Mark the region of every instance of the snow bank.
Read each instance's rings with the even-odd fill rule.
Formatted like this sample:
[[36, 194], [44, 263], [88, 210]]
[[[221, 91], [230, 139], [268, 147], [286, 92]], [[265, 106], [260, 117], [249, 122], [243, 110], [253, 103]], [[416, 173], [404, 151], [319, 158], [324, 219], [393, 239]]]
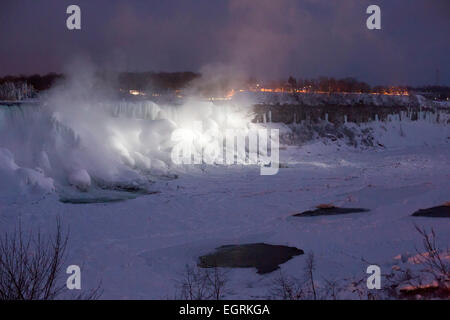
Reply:
[[45, 176], [43, 172], [40, 168], [32, 169], [24, 167], [20, 167], [15, 161], [12, 153], [8, 149], [0, 148], [0, 197], [1, 202], [9, 202], [19, 200], [22, 196], [30, 194], [35, 195], [42, 195], [55, 191], [54, 183], [52, 179]]
[[91, 184], [91, 180], [90, 176], [86, 170], [84, 169], [77, 169], [79, 170], [75, 170], [69, 174], [68, 179], [69, 183], [77, 188], [82, 191], [88, 191], [89, 188]]

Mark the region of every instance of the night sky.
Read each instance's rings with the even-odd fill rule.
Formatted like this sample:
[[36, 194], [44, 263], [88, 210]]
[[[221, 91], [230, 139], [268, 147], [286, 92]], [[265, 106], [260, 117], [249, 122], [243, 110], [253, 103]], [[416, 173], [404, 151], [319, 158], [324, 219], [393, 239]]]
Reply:
[[[450, 0], [341, 0], [337, 1], [323, 0], [133, 0], [126, 1], [112, 0], [0, 0], [0, 75], [62, 72], [72, 59], [81, 57], [104, 69], [120, 71], [199, 71], [224, 70], [265, 79], [285, 78], [290, 75], [305, 78], [323, 76], [343, 77], [352, 76], [372, 84], [422, 85], [436, 83], [436, 71], [439, 67], [440, 85], [450, 85]], [[69, 31], [66, 27], [66, 7], [71, 4], [80, 5], [82, 13], [82, 31]], [[382, 30], [371, 31], [366, 28], [366, 8], [371, 4], [380, 5], [382, 13]]]

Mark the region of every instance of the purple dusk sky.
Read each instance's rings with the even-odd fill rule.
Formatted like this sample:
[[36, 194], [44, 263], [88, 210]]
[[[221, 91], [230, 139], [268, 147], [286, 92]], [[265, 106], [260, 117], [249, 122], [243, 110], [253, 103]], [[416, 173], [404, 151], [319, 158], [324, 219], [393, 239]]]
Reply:
[[[432, 84], [436, 83], [436, 70], [439, 69], [440, 85], [450, 85], [450, 47], [449, 42], [450, 20], [450, 0], [379, 0], [375, 1], [357, 0], [181, 0], [70, 0], [0, 0], [0, 75], [62, 72], [70, 60], [79, 56], [86, 57], [101, 68], [120, 71], [205, 71], [220, 67], [260, 78], [285, 78], [290, 75], [302, 78], [324, 76], [343, 77], [352, 76], [373, 84], [407, 84], [411, 85]], [[69, 31], [66, 27], [66, 7], [71, 4], [80, 5], [82, 14], [82, 31]], [[380, 5], [382, 13], [382, 30], [367, 30], [366, 25], [366, 8], [371, 4]]]

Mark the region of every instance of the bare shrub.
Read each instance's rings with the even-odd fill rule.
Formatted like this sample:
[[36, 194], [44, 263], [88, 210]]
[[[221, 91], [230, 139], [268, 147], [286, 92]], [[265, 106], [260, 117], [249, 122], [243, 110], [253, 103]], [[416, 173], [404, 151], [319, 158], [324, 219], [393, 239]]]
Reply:
[[[11, 234], [6, 233], [4, 236], [0, 237], [0, 300], [53, 300], [62, 297], [62, 294], [68, 291], [64, 281], [61, 281], [61, 275], [66, 256], [66, 252], [68, 240], [68, 234], [63, 234], [60, 221], [58, 219], [56, 230], [53, 236], [43, 236], [39, 230], [35, 235], [32, 232], [25, 234], [22, 229], [21, 225]], [[74, 297], [74, 299], [96, 299], [100, 294], [98, 288], [85, 294], [80, 294]]]
[[402, 285], [411, 285], [416, 284], [421, 282], [421, 279], [419, 275], [413, 273], [412, 269], [406, 268], [408, 269], [399, 269], [385, 275], [385, 285], [383, 289], [383, 293], [385, 294], [387, 299], [402, 299], [401, 294], [398, 289]]
[[329, 281], [325, 280], [326, 284], [324, 288], [318, 288], [315, 279], [314, 273], [316, 269], [316, 264], [314, 255], [311, 251], [307, 256], [303, 270], [303, 278], [299, 280], [293, 277], [286, 276], [281, 271], [279, 276], [274, 280], [272, 289], [271, 290], [271, 295], [274, 299], [285, 300], [311, 300], [324, 299], [329, 296], [334, 296], [336, 299], [339, 290], [337, 281]]
[[[450, 253], [449, 247], [445, 250], [440, 249], [437, 245], [436, 240], [436, 235], [434, 229], [431, 229], [429, 234], [426, 229], [415, 226], [417, 232], [421, 235], [422, 239], [423, 247], [426, 252], [420, 252], [416, 250], [420, 256], [422, 261], [425, 266], [424, 272], [431, 274], [435, 279], [437, 281], [442, 284], [443, 283], [450, 280], [450, 266], [448, 260]], [[444, 254], [447, 260], [446, 262], [443, 258]]]
[[303, 286], [298, 280], [292, 277], [285, 276], [280, 270], [279, 276], [274, 280], [272, 289], [271, 290], [271, 296], [278, 300], [302, 300], [306, 298]]
[[186, 265], [185, 270], [182, 276], [183, 278], [179, 283], [180, 294], [176, 299], [187, 300], [218, 300], [222, 299], [226, 292], [226, 288], [228, 280], [226, 272], [217, 267], [209, 268], [202, 268]]
[[341, 286], [340, 281], [338, 280], [323, 279], [325, 284], [321, 298], [321, 299], [328, 300], [338, 300], [340, 296], [340, 294], [343, 289]]
[[[422, 250], [416, 250], [418, 255], [408, 258], [412, 265], [396, 266], [388, 274], [382, 274], [384, 287], [380, 290], [368, 290], [366, 282], [366, 276], [356, 278], [333, 280], [323, 279], [319, 286], [315, 280], [316, 263], [313, 253], [308, 254], [303, 271], [304, 275], [301, 281], [280, 272], [280, 276], [275, 279], [271, 292], [271, 296], [276, 299], [286, 300], [319, 299], [340, 299], [343, 292], [356, 295], [360, 299], [368, 300], [381, 299], [433, 299], [437, 298], [444, 299], [450, 299], [450, 248], [442, 249], [438, 246], [436, 233], [432, 228], [429, 232], [425, 228], [415, 227], [422, 240]], [[364, 263], [371, 264], [367, 260], [362, 259]]]
[[450, 253], [449, 249], [442, 249], [438, 247], [436, 234], [433, 228], [429, 231], [415, 225], [415, 228], [421, 237], [422, 241], [422, 250], [416, 249], [416, 256], [410, 257], [409, 260], [412, 264], [409, 266], [397, 266], [393, 271], [388, 274], [384, 275], [386, 285], [382, 291], [385, 295], [384, 298], [391, 299], [427, 299], [442, 298], [446, 299], [450, 298], [450, 267], [449, 263]]
[[308, 281], [307, 281], [310, 285], [310, 289], [313, 295], [313, 299], [317, 301], [316, 285], [315, 287], [314, 278], [314, 272], [316, 267], [314, 255], [311, 251], [307, 256], [304, 269], [305, 273], [305, 276]]
[[212, 298], [215, 300], [220, 300], [223, 296], [225, 292], [226, 288], [227, 279], [226, 274], [225, 272], [216, 267], [214, 267], [214, 268], [206, 270], [205, 275], [207, 278], [208, 282], [210, 285], [212, 293]]

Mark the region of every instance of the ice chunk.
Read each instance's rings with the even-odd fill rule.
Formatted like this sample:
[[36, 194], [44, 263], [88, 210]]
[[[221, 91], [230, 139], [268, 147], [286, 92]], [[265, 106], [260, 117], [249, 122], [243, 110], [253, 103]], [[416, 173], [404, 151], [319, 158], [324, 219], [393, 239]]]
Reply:
[[39, 155], [38, 162], [38, 166], [45, 172], [50, 172], [51, 170], [51, 165], [47, 154], [45, 151], [41, 151]]
[[12, 199], [24, 194], [31, 192], [44, 193], [50, 193], [55, 191], [54, 183], [53, 179], [45, 176], [42, 171], [40, 171], [28, 168], [22, 168], [15, 163], [14, 156], [8, 149], [0, 148], [0, 175], [2, 178], [0, 181], [0, 188], [2, 191], [2, 197]]
[[168, 170], [168, 167], [166, 163], [158, 159], [154, 159], [152, 162], [151, 166], [151, 170], [153, 174], [167, 174]]
[[82, 191], [87, 191], [89, 188], [91, 184], [91, 178], [87, 171], [84, 169], [73, 170], [69, 175], [68, 178], [69, 183], [77, 188]]
[[147, 157], [138, 152], [134, 152], [133, 156], [134, 158], [136, 168], [143, 170], [149, 170], [151, 167], [151, 162], [150, 158]]
[[16, 163], [15, 163], [13, 154], [7, 149], [3, 148], [0, 148], [0, 170], [9, 171], [13, 171], [19, 168]]
[[18, 179], [19, 184], [24, 192], [27, 187], [31, 187], [35, 191], [46, 193], [50, 193], [55, 191], [55, 188], [53, 179], [44, 176], [43, 173], [37, 171], [29, 168], [20, 168], [15, 171], [15, 174]]

